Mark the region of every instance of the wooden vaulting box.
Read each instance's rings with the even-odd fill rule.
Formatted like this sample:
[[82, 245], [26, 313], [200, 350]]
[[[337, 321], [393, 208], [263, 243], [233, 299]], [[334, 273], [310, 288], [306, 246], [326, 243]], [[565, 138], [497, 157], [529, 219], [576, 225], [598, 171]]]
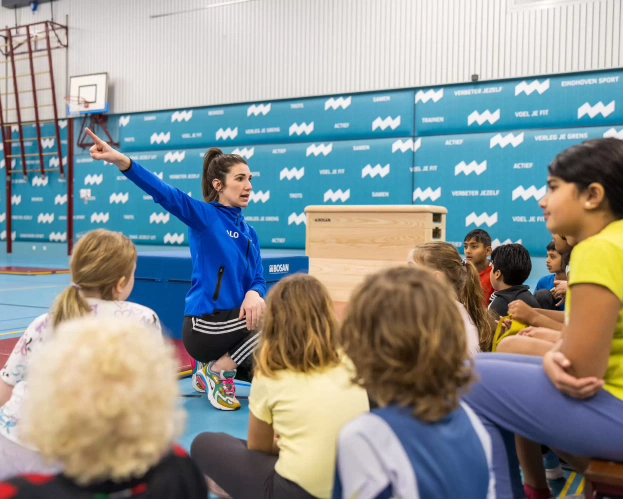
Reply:
[[384, 206], [308, 206], [305, 211], [307, 215], [306, 254], [309, 258], [309, 273], [320, 279], [328, 288], [333, 299], [338, 302], [347, 302], [353, 290], [367, 275], [383, 268], [405, 264], [409, 253], [415, 246], [431, 241], [445, 241], [447, 208], [435, 206], [388, 205]]

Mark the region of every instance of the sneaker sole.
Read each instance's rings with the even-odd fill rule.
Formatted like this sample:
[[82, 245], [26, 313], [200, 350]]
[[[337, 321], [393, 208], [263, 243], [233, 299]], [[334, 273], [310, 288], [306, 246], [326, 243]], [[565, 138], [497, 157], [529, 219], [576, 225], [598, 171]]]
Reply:
[[558, 480], [564, 478], [564, 473], [561, 467], [556, 467], [558, 468], [550, 469], [546, 469], [546, 476], [547, 480]]
[[205, 387], [203, 387], [200, 381], [201, 378], [195, 374], [192, 379], [192, 385], [195, 391], [199, 392], [200, 393], [204, 393], [206, 392]]
[[[215, 385], [213, 387], [213, 383], [209, 378], [207, 382], [208, 386], [206, 390], [208, 397], [208, 399], [213, 407], [219, 410], [226, 411], [235, 411], [240, 409], [240, 407], [236, 408], [229, 408], [218, 403], [218, 402], [213, 396], [213, 392]], [[203, 377], [199, 376], [198, 379], [203, 382]]]

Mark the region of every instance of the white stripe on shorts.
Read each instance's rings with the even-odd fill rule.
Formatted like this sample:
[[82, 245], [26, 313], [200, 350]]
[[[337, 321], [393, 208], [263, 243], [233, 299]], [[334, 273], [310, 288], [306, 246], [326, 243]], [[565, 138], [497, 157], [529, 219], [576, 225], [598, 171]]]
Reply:
[[[221, 325], [227, 323], [208, 323], [199, 319], [192, 318], [193, 330], [199, 332], [207, 334], [225, 334], [244, 329], [246, 329], [246, 320], [240, 321], [236, 320], [237, 324], [233, 324]], [[201, 321], [204, 324], [200, 324]], [[217, 324], [221, 324], [218, 327]]]
[[231, 359], [237, 364], [241, 364], [247, 357], [253, 353], [253, 351], [259, 342], [259, 334], [261, 333], [257, 333], [251, 337], [237, 350], [231, 355]]

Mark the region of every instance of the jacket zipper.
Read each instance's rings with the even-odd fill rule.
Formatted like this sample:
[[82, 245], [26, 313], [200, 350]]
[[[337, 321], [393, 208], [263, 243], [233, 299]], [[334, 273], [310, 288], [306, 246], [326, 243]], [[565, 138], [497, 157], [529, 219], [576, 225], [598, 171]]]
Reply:
[[224, 266], [219, 267], [217, 284], [215, 292], [213, 296], [213, 301], [217, 301], [220, 295], [221, 288], [222, 284], [223, 275], [225, 270]]

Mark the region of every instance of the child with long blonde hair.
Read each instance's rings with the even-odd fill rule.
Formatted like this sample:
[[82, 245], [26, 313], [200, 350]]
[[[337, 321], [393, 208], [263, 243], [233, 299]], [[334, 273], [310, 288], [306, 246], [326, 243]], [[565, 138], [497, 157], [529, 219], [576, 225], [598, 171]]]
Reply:
[[472, 410], [459, 399], [474, 380], [473, 365], [466, 347], [467, 343], [463, 322], [447, 285], [425, 269], [409, 267], [387, 269], [367, 277], [351, 298], [340, 334], [345, 353], [353, 360], [357, 373], [354, 382], [366, 389], [379, 407], [347, 424], [340, 433], [334, 499], [375, 499], [380, 497], [485, 499], [492, 496], [494, 481], [490, 471], [491, 443], [486, 431]]
[[55, 328], [65, 321], [92, 314], [98, 316], [115, 316], [136, 319], [151, 326], [155, 336], [161, 338], [161, 328], [158, 316], [149, 308], [126, 301], [133, 289], [137, 257], [136, 247], [128, 238], [120, 234], [102, 230], [96, 230], [85, 235], [75, 246], [71, 259], [72, 284], [58, 296], [50, 312], [42, 315], [34, 320], [17, 343], [5, 366], [0, 372], [0, 480], [16, 474], [44, 472], [56, 469], [42, 462], [36, 450], [28, 447], [21, 440], [19, 434], [19, 414], [26, 386], [26, 378], [32, 353], [42, 347], [52, 335]]
[[191, 455], [204, 473], [227, 494], [237, 499], [265, 497], [294, 499], [301, 498], [331, 498], [338, 432], [344, 424], [370, 409], [366, 391], [350, 382], [355, 373], [338, 348], [337, 323], [331, 299], [325, 286], [313, 276], [296, 274], [280, 281], [269, 293], [259, 346], [256, 352], [256, 367], [249, 400], [250, 416], [247, 443], [222, 433], [203, 433], [193, 441]]
[[435, 241], [422, 244], [414, 248], [409, 255], [408, 260], [409, 265], [421, 265], [433, 271], [435, 277], [444, 281], [449, 285], [454, 295], [455, 303], [458, 307], [467, 337], [467, 348], [472, 355], [482, 351], [490, 351], [494, 333], [493, 320], [484, 305], [484, 294], [480, 279], [480, 274], [474, 265], [469, 261], [462, 259], [457, 249], [448, 242]]

